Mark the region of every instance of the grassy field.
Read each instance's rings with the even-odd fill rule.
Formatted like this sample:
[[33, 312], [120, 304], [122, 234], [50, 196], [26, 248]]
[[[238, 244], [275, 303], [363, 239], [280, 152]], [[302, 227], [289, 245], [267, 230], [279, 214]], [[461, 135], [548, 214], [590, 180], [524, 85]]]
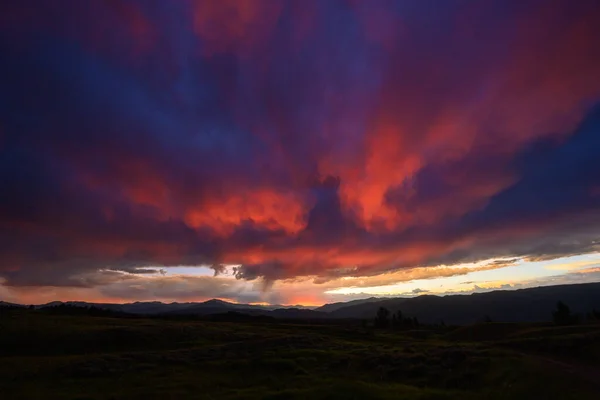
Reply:
[[600, 392], [600, 378], [597, 368], [600, 357], [600, 325], [554, 327], [540, 325], [484, 324], [467, 327], [403, 331], [373, 330], [355, 325], [320, 325], [281, 323], [182, 321], [50, 315], [28, 310], [2, 313], [0, 317], [0, 399], [330, 399], [597, 399]]

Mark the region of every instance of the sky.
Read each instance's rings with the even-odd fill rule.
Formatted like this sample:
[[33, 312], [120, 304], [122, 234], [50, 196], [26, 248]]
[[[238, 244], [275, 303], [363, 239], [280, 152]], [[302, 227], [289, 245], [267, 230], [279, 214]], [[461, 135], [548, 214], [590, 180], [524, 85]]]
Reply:
[[5, 0], [0, 8], [0, 300], [23, 303], [71, 300], [103, 302], [228, 300], [233, 302], [313, 305], [373, 296], [463, 293], [558, 284], [600, 281], [600, 15], [599, 0], [178, 0], [38, 0], [31, 2]]

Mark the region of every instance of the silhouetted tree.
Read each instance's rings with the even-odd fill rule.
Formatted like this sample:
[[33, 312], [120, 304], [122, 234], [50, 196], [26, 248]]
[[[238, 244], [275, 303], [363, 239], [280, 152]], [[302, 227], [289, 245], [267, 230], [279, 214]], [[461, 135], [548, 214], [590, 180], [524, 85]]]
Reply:
[[392, 327], [396, 329], [400, 329], [403, 327], [404, 321], [402, 312], [399, 310], [395, 312], [392, 317], [393, 322], [392, 323]]
[[587, 323], [597, 323], [600, 321], [598, 317], [600, 317], [599, 316], [597, 312], [598, 311], [592, 310], [585, 315], [585, 319]]
[[391, 327], [395, 329], [408, 329], [418, 327], [419, 323], [416, 317], [410, 317], [404, 316], [402, 312], [399, 309], [396, 313], [392, 314], [391, 323]]
[[14, 312], [12, 311], [17, 311], [21, 309], [21, 307], [14, 305], [8, 304], [4, 304], [0, 303], [0, 314]]
[[397, 319], [401, 325], [404, 320], [403, 313], [402, 314], [401, 310], [397, 310], [396, 315]]
[[387, 308], [383, 307], [380, 307], [377, 312], [377, 313], [375, 321], [375, 327], [381, 328], [385, 328], [389, 327], [389, 318], [390, 312]]
[[552, 312], [554, 322], [558, 325], [569, 325], [575, 323], [576, 319], [571, 313], [570, 308], [566, 304], [561, 301], [560, 300], [557, 304], [555, 311]]

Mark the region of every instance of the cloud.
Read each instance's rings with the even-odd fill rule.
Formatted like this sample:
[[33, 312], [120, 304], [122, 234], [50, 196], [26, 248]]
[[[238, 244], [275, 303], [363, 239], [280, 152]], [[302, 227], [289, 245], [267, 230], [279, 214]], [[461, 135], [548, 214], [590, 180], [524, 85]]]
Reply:
[[[600, 250], [599, 165], [600, 96], [599, 11], [589, 2], [556, 1], [542, 8], [534, 2], [489, 1], [479, 7], [448, 0], [432, 13], [429, 4], [375, 1], [367, 7], [357, 2], [311, 2], [300, 8], [296, 2], [204, 1], [169, 3], [135, 1], [86, 4], [76, 1], [41, 1], [34, 9], [15, 1], [0, 5], [0, 50], [6, 60], [0, 67], [3, 94], [0, 105], [0, 277], [9, 288], [46, 287], [96, 290], [92, 296], [152, 295], [128, 285], [162, 267], [211, 265], [216, 276], [198, 281], [198, 292], [217, 296], [210, 283], [227, 295], [242, 296], [222, 285], [224, 265], [235, 265], [236, 283], [293, 292], [291, 282], [308, 280], [320, 290], [364, 280], [370, 285], [469, 273], [452, 265], [500, 258], [484, 268], [499, 268], [523, 260], [545, 260]], [[187, 296], [181, 282], [170, 281], [171, 295]]]
[[429, 290], [425, 290], [417, 288], [418, 289], [413, 289], [412, 292], [414, 294], [418, 294], [425, 293], [429, 292]]
[[215, 277], [227, 273], [227, 266], [223, 264], [215, 264], [210, 266], [210, 268], [214, 270], [214, 275]]
[[564, 271], [576, 271], [581, 272], [589, 270], [591, 266], [592, 270], [597, 267], [600, 263], [598, 260], [593, 259], [591, 260], [583, 260], [579, 261], [554, 264], [548, 264], [545, 268], [549, 270]]
[[132, 268], [122, 267], [116, 271], [122, 272], [126, 272], [132, 274], [163, 274], [166, 272], [164, 269], [142, 268]]

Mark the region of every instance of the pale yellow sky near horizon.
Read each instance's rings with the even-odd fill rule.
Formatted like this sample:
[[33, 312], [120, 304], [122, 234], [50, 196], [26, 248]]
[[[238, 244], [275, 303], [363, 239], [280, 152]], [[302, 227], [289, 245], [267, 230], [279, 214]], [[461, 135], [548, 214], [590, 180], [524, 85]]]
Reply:
[[0, 300], [30, 304], [42, 303], [57, 300], [82, 300], [94, 302], [109, 302], [158, 301], [169, 302], [202, 301], [214, 298], [243, 303], [250, 303], [316, 306], [327, 303], [377, 296], [412, 296], [424, 294], [443, 295], [461, 293], [465, 294], [500, 289], [515, 289], [539, 286], [600, 281], [600, 252], [542, 261], [507, 260], [495, 259], [472, 263], [449, 266], [411, 268], [368, 277], [343, 277], [315, 284], [315, 277], [299, 278], [275, 282], [267, 289], [260, 280], [252, 281], [237, 280], [230, 272], [214, 277], [214, 271], [207, 266], [165, 268], [164, 274], [138, 275], [119, 273], [104, 285], [89, 288], [49, 287], [28, 288], [24, 287], [6, 287], [0, 281]]

